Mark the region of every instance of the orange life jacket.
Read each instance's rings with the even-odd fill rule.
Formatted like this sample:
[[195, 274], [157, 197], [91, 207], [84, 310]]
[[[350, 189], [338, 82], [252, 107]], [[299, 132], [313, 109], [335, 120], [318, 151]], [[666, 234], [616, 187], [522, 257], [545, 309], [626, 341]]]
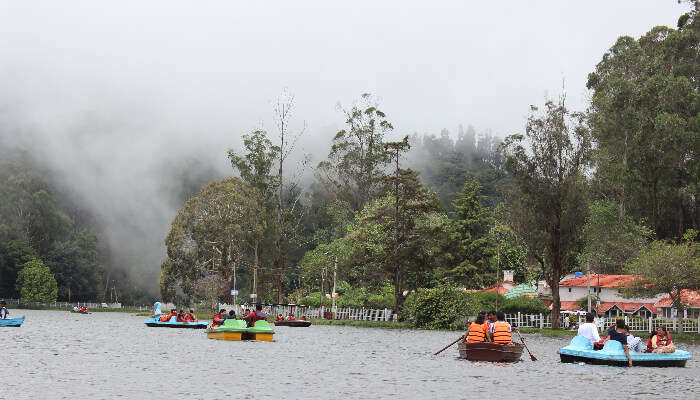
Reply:
[[503, 344], [512, 343], [512, 339], [510, 329], [510, 324], [504, 321], [498, 321], [494, 323], [493, 342], [499, 344]]
[[478, 324], [473, 321], [469, 327], [467, 339], [467, 343], [480, 343], [485, 341], [486, 334], [485, 336], [484, 328], [485, 324]]

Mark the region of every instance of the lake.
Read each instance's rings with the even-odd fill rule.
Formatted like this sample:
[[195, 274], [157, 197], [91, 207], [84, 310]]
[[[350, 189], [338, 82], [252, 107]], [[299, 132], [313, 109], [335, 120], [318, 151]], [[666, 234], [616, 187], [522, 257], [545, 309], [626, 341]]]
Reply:
[[691, 399], [700, 395], [700, 346], [680, 343], [676, 347], [692, 352], [695, 358], [689, 361], [686, 368], [627, 368], [560, 363], [556, 350], [569, 342], [570, 338], [525, 335], [528, 345], [539, 361], [531, 362], [525, 351], [521, 362], [512, 364], [479, 363], [458, 359], [456, 345], [437, 356], [431, 355], [458, 337], [458, 332], [398, 330], [327, 326], [304, 328], [275, 327], [275, 342], [236, 342], [208, 340], [203, 330], [152, 328], [144, 326], [145, 317], [113, 312], [84, 315], [58, 311], [10, 310], [13, 317], [28, 316], [21, 328], [0, 328], [2, 347], [2, 373], [0, 377], [0, 399], [112, 399], [116, 398], [149, 399], [248, 399], [271, 398], [340, 399], [472, 399], [481, 397], [526, 398], [656, 398]]

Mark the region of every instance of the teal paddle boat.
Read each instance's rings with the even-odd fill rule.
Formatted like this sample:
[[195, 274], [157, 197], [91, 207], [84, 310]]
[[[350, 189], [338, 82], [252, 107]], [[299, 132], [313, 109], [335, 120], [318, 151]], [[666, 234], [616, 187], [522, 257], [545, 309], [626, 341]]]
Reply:
[[20, 317], [22, 318], [10, 318], [0, 319], [0, 327], [20, 327], [24, 321], [25, 320], [25, 316]]
[[167, 315], [161, 312], [161, 303], [159, 302], [154, 303], [155, 309], [154, 314], [150, 318], [145, 321], [145, 324], [150, 327], [164, 327], [175, 328], [198, 329], [204, 329], [208, 326], [208, 322], [204, 321], [182, 322], [177, 322], [177, 317], [173, 316], [167, 321], [160, 321], [161, 317]]
[[207, 329], [207, 338], [211, 339], [237, 341], [245, 340], [268, 341], [273, 341], [274, 331], [266, 320], [257, 320], [252, 327], [247, 327], [246, 320], [230, 319], [226, 319], [223, 324], [218, 326]]
[[[602, 350], [593, 350], [593, 346], [587, 338], [580, 336], [575, 336], [571, 341], [569, 345], [558, 350], [562, 362], [567, 363], [575, 363], [582, 362], [590, 364], [620, 366], [628, 366], [628, 361], [621, 343], [615, 340], [608, 340]], [[691, 356], [689, 352], [682, 350], [677, 350], [672, 353], [642, 353], [630, 351], [630, 356], [634, 366], [667, 367], [684, 367]]]

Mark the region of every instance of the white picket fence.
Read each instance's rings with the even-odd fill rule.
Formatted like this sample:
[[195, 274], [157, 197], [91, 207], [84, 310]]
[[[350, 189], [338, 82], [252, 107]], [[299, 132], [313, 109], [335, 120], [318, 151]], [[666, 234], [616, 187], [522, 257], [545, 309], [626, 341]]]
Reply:
[[[122, 308], [122, 303], [105, 303], [83, 302], [76, 301], [77, 302], [60, 302], [46, 303], [32, 302], [25, 304], [31, 306], [39, 306], [61, 308], [71, 309], [74, 306], [83, 306], [90, 309], [101, 308]], [[3, 299], [8, 304], [14, 304], [19, 305], [21, 300], [17, 299]]]
[[[700, 320], [696, 319], [683, 319], [643, 318], [626, 316], [624, 317], [608, 317], [596, 318], [596, 323], [600, 329], [604, 329], [616, 323], [617, 319], [624, 318], [631, 331], [642, 332], [650, 332], [658, 326], [664, 326], [665, 328], [674, 332], [678, 331], [688, 333], [700, 333]], [[550, 314], [519, 314], [506, 314], [504, 319], [513, 326], [522, 327], [529, 327], [543, 329], [552, 327]], [[560, 328], [565, 328], [564, 319], [566, 316], [562, 315], [560, 321]], [[580, 325], [585, 322], [585, 317], [580, 315], [579, 320]], [[569, 329], [577, 329], [574, 323]]]

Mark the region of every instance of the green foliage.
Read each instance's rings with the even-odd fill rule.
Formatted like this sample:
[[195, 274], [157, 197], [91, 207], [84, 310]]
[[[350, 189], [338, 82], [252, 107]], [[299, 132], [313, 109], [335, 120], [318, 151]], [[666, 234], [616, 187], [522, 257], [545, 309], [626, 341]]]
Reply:
[[[350, 288], [349, 286], [345, 287], [343, 293], [339, 292], [339, 296], [336, 302], [337, 308], [348, 308], [389, 309], [394, 309], [395, 305], [393, 286], [389, 282], [375, 290], [371, 290], [366, 287]], [[307, 296], [302, 298], [300, 304], [311, 307], [319, 307], [319, 292], [312, 292]], [[325, 299], [324, 302], [325, 307], [331, 307], [331, 299]]]
[[651, 230], [643, 225], [635, 223], [631, 217], [625, 215], [620, 221], [619, 216], [619, 205], [613, 202], [602, 200], [597, 200], [590, 203], [589, 208], [589, 214], [584, 229], [585, 246], [581, 256], [581, 265], [590, 260], [592, 270], [601, 273], [619, 274], [623, 272], [624, 265], [648, 244], [653, 234]]
[[26, 263], [39, 257], [36, 251], [23, 240], [12, 240], [4, 246], [0, 243], [0, 293], [9, 298], [15, 298], [19, 297], [19, 292], [16, 285], [18, 274]]
[[[429, 329], [459, 329], [464, 328], [467, 318], [475, 315], [482, 311], [488, 311], [496, 308], [496, 293], [483, 292], [463, 293], [457, 287], [449, 285], [442, 285], [438, 287], [418, 291], [407, 304], [407, 312], [410, 316], [410, 320], [416, 328]], [[549, 310], [540, 299], [534, 298], [520, 297], [512, 299], [506, 299], [502, 296], [498, 296], [499, 309], [506, 313], [516, 313], [533, 314], [544, 313]]]
[[650, 297], [660, 294], [667, 294], [672, 298], [674, 307], [680, 310], [686, 307], [681, 301], [681, 291], [685, 289], [700, 290], [700, 243], [693, 241], [695, 232], [690, 232], [685, 242], [679, 244], [660, 241], [655, 241], [627, 265], [627, 272], [643, 277], [633, 281], [625, 288], [624, 293], [631, 296], [641, 296]]
[[40, 259], [34, 259], [25, 263], [23, 269], [19, 272], [17, 282], [17, 288], [20, 294], [20, 301], [23, 303], [36, 302], [51, 303], [57, 301], [57, 284], [55, 279], [49, 268], [48, 269]]

